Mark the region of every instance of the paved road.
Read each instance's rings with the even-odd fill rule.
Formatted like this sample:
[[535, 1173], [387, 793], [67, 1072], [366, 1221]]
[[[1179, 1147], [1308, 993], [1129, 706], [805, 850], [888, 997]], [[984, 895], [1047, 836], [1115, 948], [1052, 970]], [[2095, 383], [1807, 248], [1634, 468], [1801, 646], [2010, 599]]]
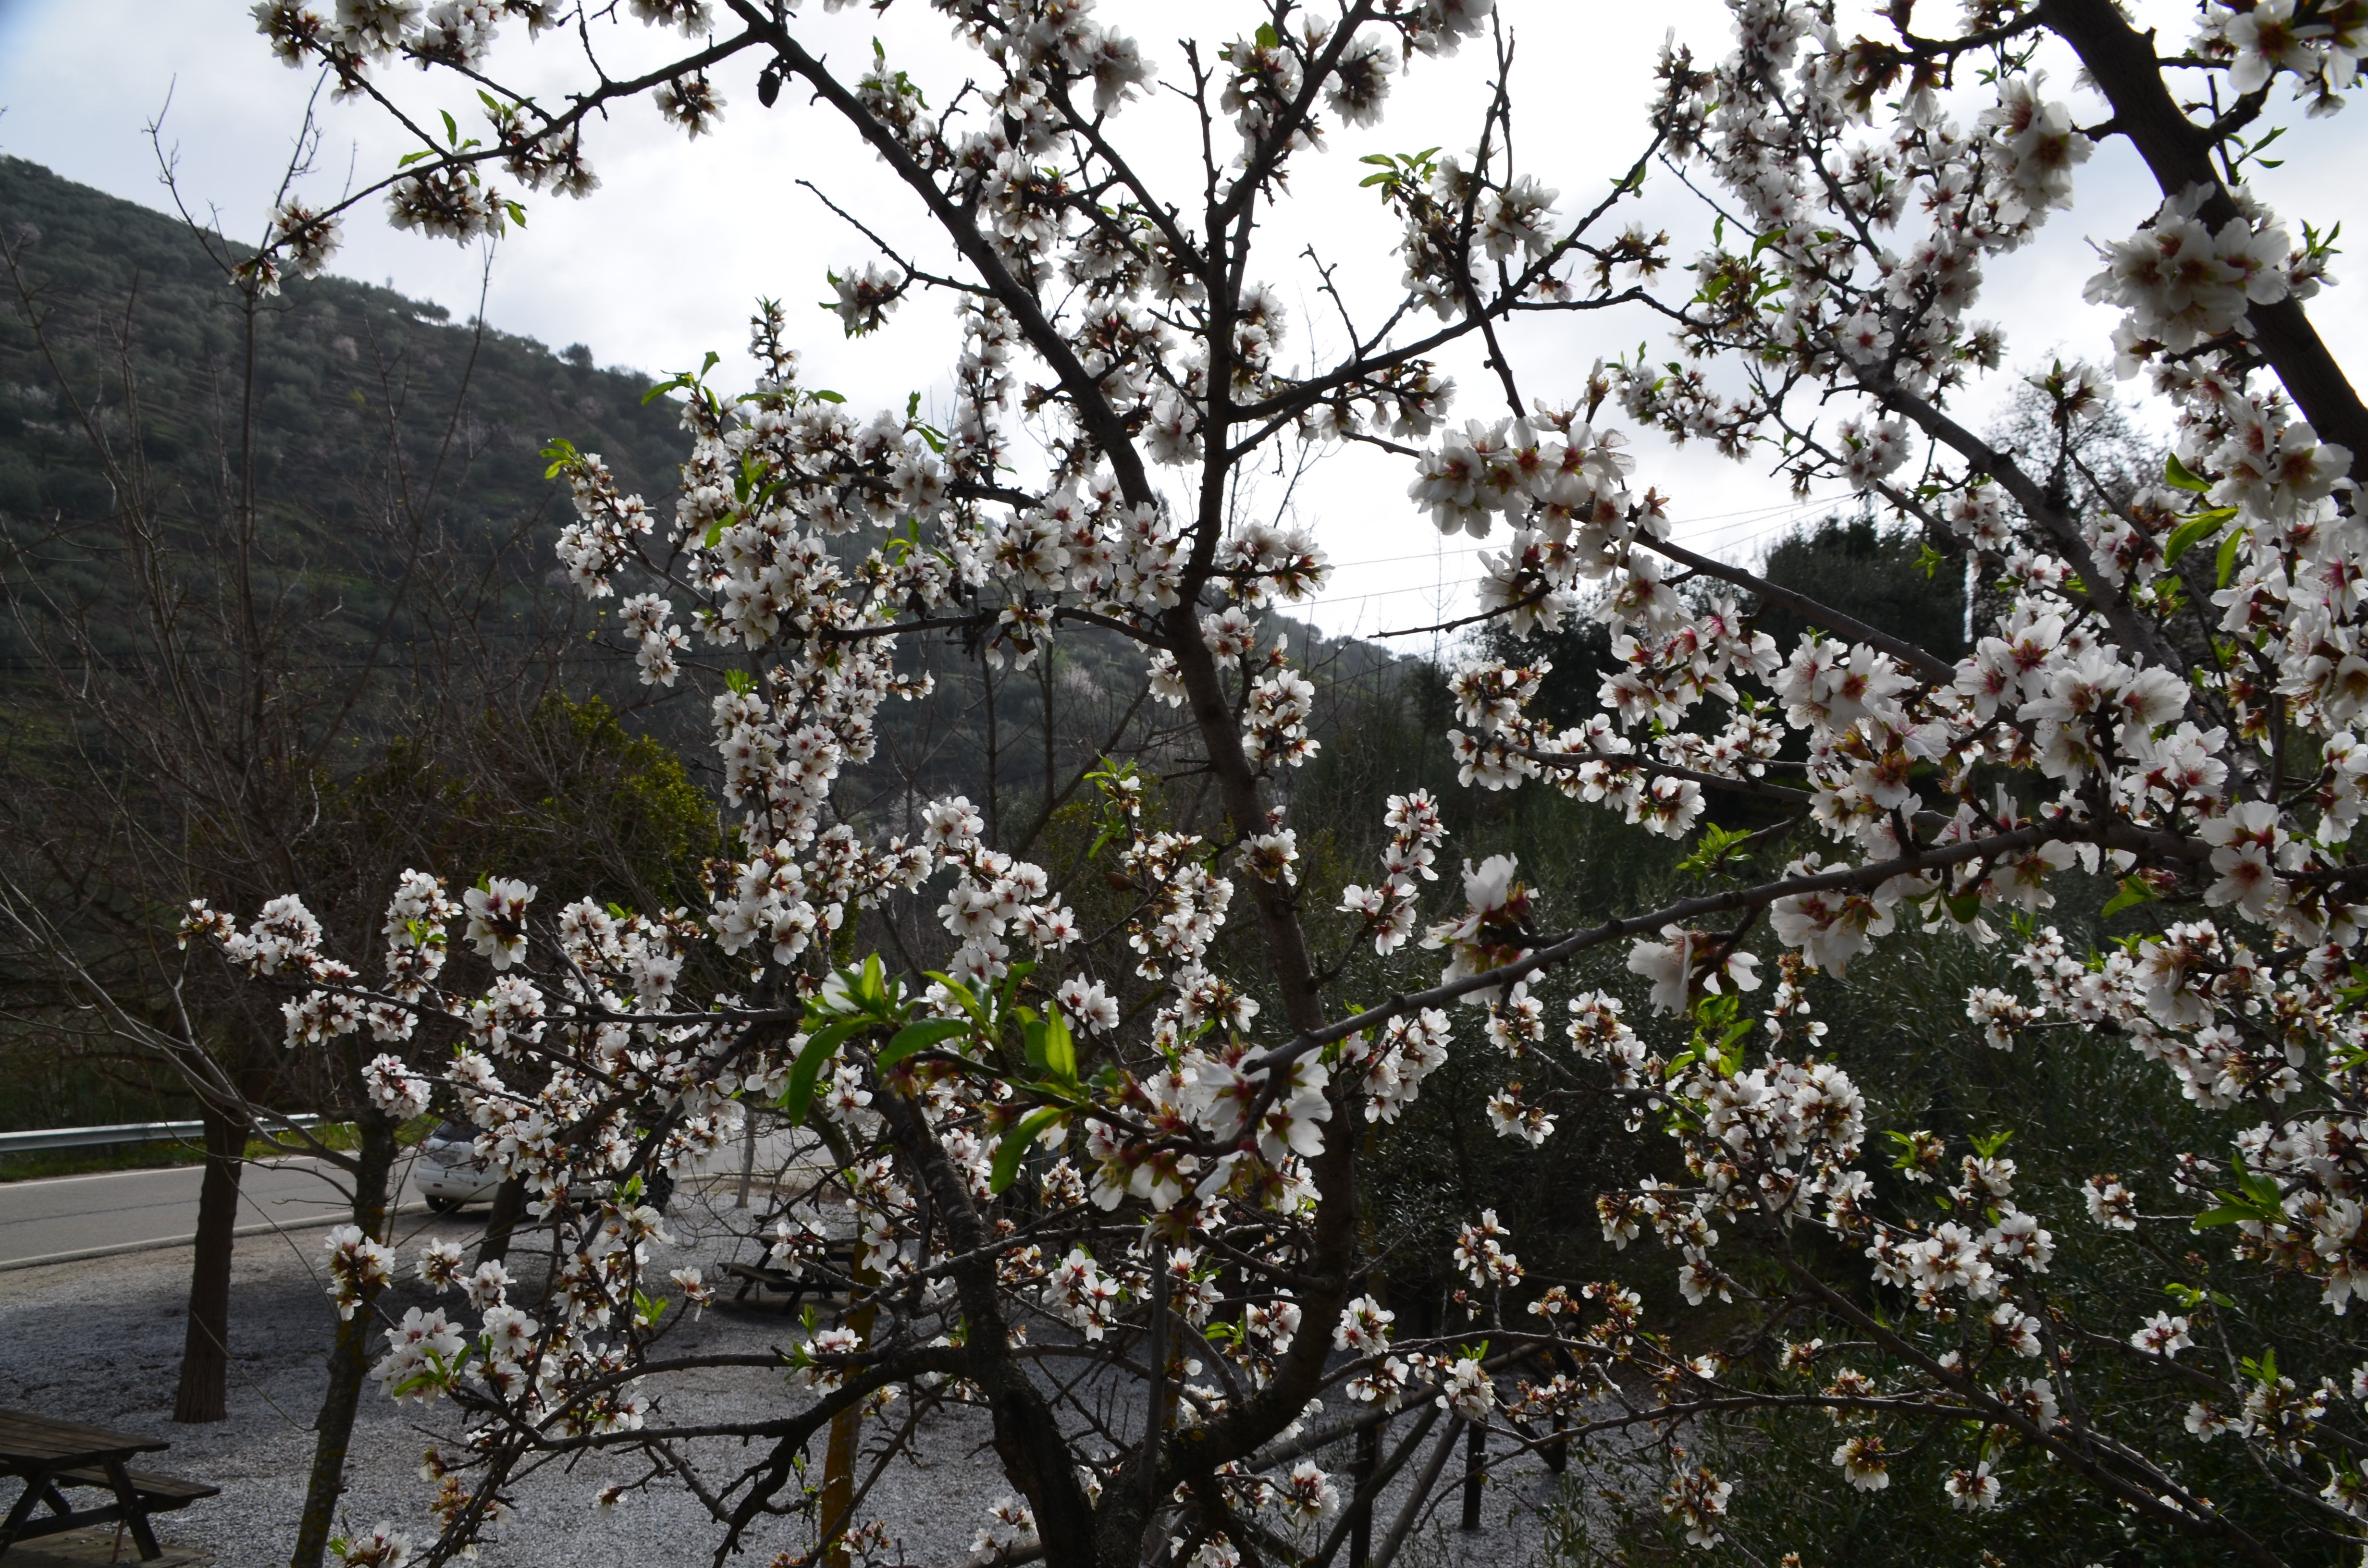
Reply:
[[[188, 1241], [195, 1232], [202, 1166], [190, 1165], [0, 1183], [0, 1269], [33, 1259], [80, 1256]], [[247, 1166], [242, 1177], [239, 1229], [244, 1233], [336, 1222], [345, 1202], [318, 1161], [293, 1159]], [[405, 1182], [402, 1201], [416, 1204], [419, 1195]]]

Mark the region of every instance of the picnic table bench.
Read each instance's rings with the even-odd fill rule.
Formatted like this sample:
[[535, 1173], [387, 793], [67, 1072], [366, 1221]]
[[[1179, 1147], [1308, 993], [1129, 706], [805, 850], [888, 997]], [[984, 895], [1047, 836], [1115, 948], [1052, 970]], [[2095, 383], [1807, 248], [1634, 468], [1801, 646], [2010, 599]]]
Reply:
[[[784, 1311], [794, 1311], [802, 1298], [809, 1294], [821, 1297], [845, 1293], [853, 1272], [857, 1243], [851, 1228], [842, 1234], [829, 1234], [830, 1228], [823, 1229], [820, 1256], [782, 1267], [772, 1264], [768, 1251], [760, 1252], [754, 1263], [731, 1258], [718, 1264], [722, 1272], [740, 1282], [733, 1300], [745, 1304], [752, 1292], [785, 1292]], [[781, 1210], [765, 1216], [752, 1239], [760, 1246], [764, 1245], [763, 1225], [783, 1216]]]
[[[174, 1510], [220, 1493], [210, 1484], [129, 1468], [133, 1456], [167, 1449], [165, 1442], [13, 1411], [0, 1411], [0, 1473], [21, 1479], [25, 1489], [0, 1527], [0, 1558], [21, 1541], [92, 1525], [119, 1524], [130, 1531], [142, 1561], [163, 1554], [148, 1520], [152, 1514]], [[111, 1494], [111, 1501], [78, 1509], [65, 1497], [64, 1489], [97, 1490]], [[37, 1517], [36, 1509], [44, 1506], [49, 1514]]]

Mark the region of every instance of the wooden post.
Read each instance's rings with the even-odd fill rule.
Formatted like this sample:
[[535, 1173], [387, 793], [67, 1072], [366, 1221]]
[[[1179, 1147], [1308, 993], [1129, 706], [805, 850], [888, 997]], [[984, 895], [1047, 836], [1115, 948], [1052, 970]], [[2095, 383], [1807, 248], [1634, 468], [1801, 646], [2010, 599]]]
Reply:
[[1382, 1430], [1379, 1423], [1364, 1427], [1359, 1434], [1354, 1469], [1354, 1494], [1358, 1499], [1349, 1539], [1349, 1568], [1370, 1568], [1373, 1498], [1366, 1494], [1379, 1464]]
[[476, 1266], [506, 1260], [518, 1222], [524, 1215], [527, 1201], [524, 1180], [512, 1176], [505, 1179], [496, 1188], [484, 1235], [476, 1256]]
[[1150, 1562], [1164, 1554], [1164, 1546], [1155, 1551], [1154, 1543], [1159, 1541], [1158, 1524], [1164, 1500], [1158, 1483], [1159, 1452], [1167, 1420], [1165, 1395], [1168, 1364], [1167, 1319], [1169, 1305], [1168, 1248], [1164, 1241], [1151, 1250], [1154, 1282], [1149, 1355], [1151, 1381], [1147, 1393], [1143, 1460], [1146, 1502], [1142, 1561]]
[[1374, 1554], [1373, 1568], [1390, 1568], [1421, 1511], [1424, 1503], [1441, 1478], [1448, 1459], [1453, 1449], [1458, 1429], [1466, 1424], [1461, 1415], [1452, 1416], [1448, 1430], [1442, 1435], [1406, 1496], [1391, 1527]]
[[1476, 1532], [1481, 1528], [1482, 1490], [1486, 1457], [1487, 1426], [1484, 1421], [1473, 1421], [1468, 1425], [1466, 1434], [1466, 1464], [1463, 1493], [1461, 1529], [1467, 1532]]
[[[1559, 1478], [1566, 1472], [1570, 1442], [1565, 1433], [1568, 1423], [1558, 1403], [1552, 1416], [1552, 1429], [1555, 1435], [1544, 1450], [1544, 1459], [1550, 1473]], [[1566, 1349], [1557, 1348], [1545, 1369], [1548, 1372], [1560, 1371], [1577, 1374], [1577, 1364]]]
[[757, 1136], [755, 1109], [751, 1108], [744, 1114], [745, 1132], [743, 1160], [735, 1207], [744, 1210], [748, 1208], [755, 1165]]
[[[831, 1568], [849, 1568], [850, 1557], [845, 1544], [846, 1534], [853, 1525], [854, 1473], [860, 1445], [861, 1409], [860, 1403], [843, 1410], [832, 1419], [825, 1456], [821, 1511], [825, 1562]], [[869, 1290], [878, 1278], [869, 1268], [858, 1268], [846, 1323], [856, 1335], [858, 1350], [866, 1347], [876, 1319], [877, 1306]]]

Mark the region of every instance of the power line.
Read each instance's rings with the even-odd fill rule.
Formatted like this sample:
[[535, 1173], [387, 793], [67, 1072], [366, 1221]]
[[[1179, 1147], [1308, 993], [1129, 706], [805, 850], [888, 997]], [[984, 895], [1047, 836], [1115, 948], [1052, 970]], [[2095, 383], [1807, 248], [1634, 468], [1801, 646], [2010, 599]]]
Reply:
[[[1673, 538], [1702, 523], [1729, 518], [1742, 519], [1705, 533], [1688, 536], [1696, 545], [1745, 529], [1747, 539], [1791, 524], [1807, 514], [1829, 508], [1837, 504], [1832, 498], [1813, 498], [1692, 518], [1672, 520], [1669, 527]], [[1330, 561], [1326, 564], [1335, 572], [1436, 559], [1438, 554], [1468, 555], [1502, 545], [1491, 540], [1475, 543], [1388, 557]]]

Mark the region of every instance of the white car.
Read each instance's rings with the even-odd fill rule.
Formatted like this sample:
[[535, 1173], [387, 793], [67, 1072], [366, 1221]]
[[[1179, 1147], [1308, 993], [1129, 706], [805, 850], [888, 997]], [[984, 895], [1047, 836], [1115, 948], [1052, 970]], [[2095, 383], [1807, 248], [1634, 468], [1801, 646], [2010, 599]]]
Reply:
[[438, 1125], [421, 1143], [413, 1178], [432, 1211], [450, 1212], [471, 1202], [492, 1202], [502, 1178], [474, 1150], [475, 1129], [450, 1121]]
[[[437, 1126], [421, 1143], [413, 1178], [432, 1211], [449, 1214], [470, 1203], [492, 1203], [502, 1178], [474, 1150], [475, 1129], [449, 1120]], [[648, 1181], [644, 1199], [664, 1212], [669, 1202], [676, 1184], [669, 1174], [660, 1170]], [[580, 1206], [595, 1203], [609, 1190], [606, 1181], [570, 1185], [569, 1198]]]

